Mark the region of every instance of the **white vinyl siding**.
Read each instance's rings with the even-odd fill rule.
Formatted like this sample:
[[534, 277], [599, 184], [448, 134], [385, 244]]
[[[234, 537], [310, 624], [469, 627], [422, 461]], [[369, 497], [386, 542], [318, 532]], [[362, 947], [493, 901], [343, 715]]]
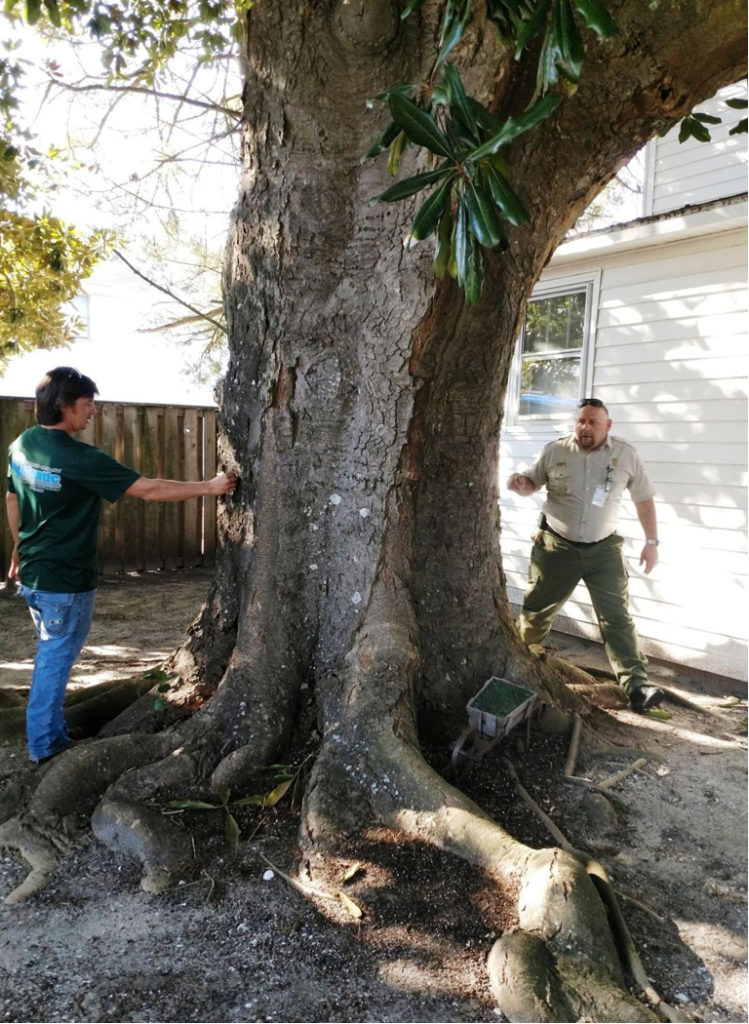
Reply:
[[[689, 236], [690, 215], [679, 219], [666, 236], [659, 227], [647, 244], [622, 228], [592, 241], [588, 257], [582, 240], [561, 249], [540, 280], [547, 288], [571, 274], [600, 273], [587, 392], [604, 400], [614, 422], [613, 433], [635, 444], [657, 491], [656, 502], [661, 540], [660, 563], [648, 578], [637, 567], [644, 538], [632, 502], [625, 498], [620, 521], [630, 573], [631, 610], [647, 654], [709, 671], [746, 679], [747, 587], [747, 293], [746, 204], [735, 206], [729, 228], [724, 211], [716, 211], [714, 233], [705, 232], [704, 212], [693, 215], [701, 233]], [[525, 590], [530, 542], [544, 493], [524, 500], [504, 489], [508, 473], [528, 467], [546, 441], [569, 429], [570, 423], [540, 433], [514, 426], [504, 429], [500, 445], [500, 483], [503, 559], [511, 602], [520, 605]], [[556, 621], [556, 628], [599, 638], [586, 589], [580, 586]]]
[[697, 106], [698, 111], [721, 117], [722, 124], [708, 126], [712, 141], [703, 143], [691, 138], [680, 144], [678, 125], [663, 137], [652, 140], [647, 151], [644, 209], [644, 215], [656, 215], [721, 198], [744, 194], [747, 190], [747, 134], [730, 135], [730, 131], [739, 120], [746, 115], [746, 110], [738, 110], [725, 106], [724, 99], [746, 98], [746, 83], [738, 83], [722, 90], [712, 99]]

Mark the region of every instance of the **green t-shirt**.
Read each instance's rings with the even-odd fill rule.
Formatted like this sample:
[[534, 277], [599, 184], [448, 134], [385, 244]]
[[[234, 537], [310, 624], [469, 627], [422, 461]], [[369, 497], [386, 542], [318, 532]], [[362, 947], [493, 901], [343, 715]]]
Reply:
[[102, 498], [114, 503], [141, 475], [118, 462], [105, 452], [77, 440], [61, 429], [33, 426], [19, 436], [9, 448], [8, 490], [17, 495], [20, 517], [18, 550], [21, 582], [32, 589], [61, 593], [80, 593], [97, 587], [97, 533]]

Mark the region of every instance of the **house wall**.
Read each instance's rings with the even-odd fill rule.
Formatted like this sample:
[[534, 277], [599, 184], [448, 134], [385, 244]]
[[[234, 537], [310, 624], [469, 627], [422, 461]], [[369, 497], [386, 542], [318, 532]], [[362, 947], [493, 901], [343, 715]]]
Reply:
[[[630, 571], [631, 609], [647, 654], [737, 678], [746, 678], [747, 568], [747, 294], [746, 203], [741, 201], [565, 242], [540, 280], [541, 285], [588, 277], [595, 282], [585, 394], [594, 394], [607, 404], [614, 422], [613, 432], [635, 444], [654, 483], [661, 541], [659, 565], [649, 578], [637, 568], [643, 536], [631, 501], [624, 502], [620, 524]], [[510, 472], [526, 469], [544, 444], [572, 424], [505, 426], [500, 443], [500, 481], [503, 557], [511, 602], [522, 603], [531, 540], [543, 498], [521, 499], [502, 486]], [[580, 635], [599, 636], [586, 590], [579, 587], [555, 626]]]
[[88, 324], [82, 335], [68, 348], [23, 352], [13, 357], [0, 375], [0, 396], [33, 396], [36, 386], [44, 374], [55, 366], [72, 365], [91, 377], [97, 384], [101, 400], [134, 403], [214, 405], [213, 384], [196, 382], [187, 371], [188, 363], [196, 361], [199, 351], [175, 343], [166, 332], [149, 332], [159, 301], [159, 295], [113, 257], [95, 267], [91, 277], [84, 282], [78, 308], [87, 312]]
[[723, 89], [712, 99], [698, 106], [698, 111], [722, 118], [719, 125], [708, 125], [711, 141], [703, 143], [689, 137], [684, 143], [679, 143], [679, 126], [675, 127], [662, 138], [654, 138], [647, 148], [645, 172], [643, 214], [646, 216], [665, 213], [689, 205], [698, 205], [718, 198], [744, 194], [747, 190], [747, 134], [730, 135], [730, 131], [746, 114], [746, 110], [733, 109], [724, 102], [729, 99], [746, 98], [746, 83], [737, 83]]

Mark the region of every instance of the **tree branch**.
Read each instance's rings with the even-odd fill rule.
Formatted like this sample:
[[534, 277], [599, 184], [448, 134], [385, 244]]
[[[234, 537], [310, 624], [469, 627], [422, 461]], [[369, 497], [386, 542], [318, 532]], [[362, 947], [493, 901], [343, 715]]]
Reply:
[[214, 327], [224, 333], [226, 333], [226, 329], [224, 325], [210, 316], [202, 312], [175, 294], [166, 287], [155, 282], [136, 268], [124, 257], [120, 251], [115, 249], [113, 252], [131, 271], [151, 286], [155, 288], [168, 296], [173, 300], [188, 309], [199, 318], [208, 322]]
[[140, 86], [120, 86], [91, 83], [86, 85], [75, 85], [63, 82], [57, 79], [52, 79], [51, 83], [63, 90], [79, 93], [95, 91], [103, 91], [109, 93], [134, 93], [191, 105], [199, 108], [224, 114], [238, 122], [241, 118], [243, 112], [215, 103], [193, 99], [179, 94], [166, 93]]

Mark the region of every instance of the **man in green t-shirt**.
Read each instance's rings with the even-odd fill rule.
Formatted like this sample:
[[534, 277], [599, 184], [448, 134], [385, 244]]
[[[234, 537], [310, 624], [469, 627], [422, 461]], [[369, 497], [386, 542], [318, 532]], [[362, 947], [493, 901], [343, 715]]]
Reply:
[[90, 631], [98, 574], [96, 540], [102, 498], [114, 503], [124, 494], [148, 500], [180, 501], [202, 496], [232, 494], [237, 484], [233, 473], [221, 473], [209, 481], [189, 482], [145, 478], [99, 449], [76, 440], [74, 434], [84, 429], [95, 413], [94, 396], [99, 393], [94, 381], [71, 367], [59, 367], [44, 376], [36, 392], [36, 425], [23, 432], [10, 446], [6, 508], [14, 545], [8, 577], [19, 580], [19, 591], [27, 601], [38, 637], [27, 710], [27, 738], [31, 759], [38, 763], [63, 750], [69, 743], [63, 715], [63, 702], [70, 671]]

